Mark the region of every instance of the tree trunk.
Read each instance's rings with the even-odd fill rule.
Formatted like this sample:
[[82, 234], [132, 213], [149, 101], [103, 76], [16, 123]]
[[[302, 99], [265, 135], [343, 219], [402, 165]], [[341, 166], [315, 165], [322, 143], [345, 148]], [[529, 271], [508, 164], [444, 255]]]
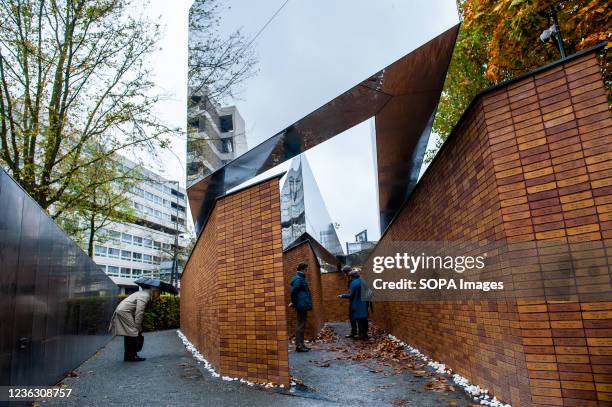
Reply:
[[88, 245], [88, 254], [93, 260], [94, 248], [95, 226], [95, 213], [92, 212], [91, 216], [90, 217], [89, 234]]

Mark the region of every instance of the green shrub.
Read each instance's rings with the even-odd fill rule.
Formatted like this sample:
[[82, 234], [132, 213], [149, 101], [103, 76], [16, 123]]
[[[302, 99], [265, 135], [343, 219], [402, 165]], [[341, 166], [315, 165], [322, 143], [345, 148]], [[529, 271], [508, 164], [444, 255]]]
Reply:
[[[169, 329], [177, 329], [180, 325], [180, 304], [178, 296], [170, 295], [161, 295], [160, 297], [151, 301], [146, 308], [143, 320], [143, 331], [151, 331]], [[117, 304], [127, 297], [127, 295], [120, 295], [116, 298], [118, 299]]]

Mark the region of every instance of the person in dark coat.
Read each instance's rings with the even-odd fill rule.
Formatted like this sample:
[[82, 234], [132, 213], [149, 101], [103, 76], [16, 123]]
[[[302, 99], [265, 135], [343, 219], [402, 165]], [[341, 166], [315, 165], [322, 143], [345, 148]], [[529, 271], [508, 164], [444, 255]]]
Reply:
[[349, 288], [350, 292], [346, 294], [342, 294], [338, 297], [350, 300], [350, 318], [356, 321], [358, 329], [358, 338], [364, 340], [368, 340], [368, 303], [361, 298], [362, 291], [361, 286], [363, 282], [361, 281], [359, 270], [352, 270], [349, 274], [351, 281]]
[[310, 349], [304, 345], [304, 334], [307, 316], [308, 311], [312, 310], [312, 301], [308, 283], [306, 279], [306, 275], [308, 267], [307, 263], [300, 263], [297, 268], [297, 272], [291, 281], [291, 305], [295, 308], [297, 317], [296, 320], [296, 352], [308, 352]]
[[[346, 335], [345, 338], [357, 339], [358, 334], [357, 327], [357, 321], [351, 317], [351, 306], [350, 301], [348, 307], [348, 312], [351, 328], [350, 334]], [[350, 291], [350, 285], [352, 281], [351, 277], [349, 275], [353, 269], [352, 267], [347, 265], [342, 268], [342, 271], [345, 275], [347, 279], [347, 287]]]

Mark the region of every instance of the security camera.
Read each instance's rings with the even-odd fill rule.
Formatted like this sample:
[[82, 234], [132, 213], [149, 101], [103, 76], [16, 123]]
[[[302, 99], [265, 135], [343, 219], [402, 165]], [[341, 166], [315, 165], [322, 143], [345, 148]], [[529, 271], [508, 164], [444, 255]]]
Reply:
[[540, 36], [540, 40], [543, 42], [546, 42], [551, 39], [554, 34], [556, 34], [556, 30], [554, 25], [551, 26], [551, 27], [543, 31]]

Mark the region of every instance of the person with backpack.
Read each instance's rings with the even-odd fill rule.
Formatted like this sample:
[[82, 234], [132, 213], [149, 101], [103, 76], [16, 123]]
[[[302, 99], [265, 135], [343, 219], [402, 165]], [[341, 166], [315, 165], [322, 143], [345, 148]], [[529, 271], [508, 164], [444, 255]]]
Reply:
[[[351, 327], [351, 332], [344, 337], [352, 339], [357, 339], [358, 334], [357, 321], [351, 317], [351, 307], [349, 302], [348, 311], [349, 319]], [[347, 281], [347, 287], [350, 291], [350, 285], [352, 281], [351, 277], [349, 275], [353, 269], [347, 265], [342, 268], [342, 272], [345, 274]]]
[[296, 330], [295, 334], [296, 340], [296, 352], [307, 352], [311, 349], [305, 346], [304, 339], [305, 326], [306, 326], [307, 313], [312, 310], [312, 302], [311, 295], [306, 277], [308, 266], [306, 263], [300, 263], [297, 268], [297, 272], [290, 282], [291, 288], [291, 301], [290, 306], [294, 307], [296, 311]]
[[360, 277], [360, 271], [354, 268], [349, 274], [351, 281], [349, 287], [350, 292], [348, 293], [339, 295], [339, 298], [350, 299], [350, 318], [356, 321], [358, 332], [358, 339], [365, 340], [369, 339], [368, 334], [368, 301], [362, 297], [362, 289], [363, 289], [362, 285], [366, 284]]

